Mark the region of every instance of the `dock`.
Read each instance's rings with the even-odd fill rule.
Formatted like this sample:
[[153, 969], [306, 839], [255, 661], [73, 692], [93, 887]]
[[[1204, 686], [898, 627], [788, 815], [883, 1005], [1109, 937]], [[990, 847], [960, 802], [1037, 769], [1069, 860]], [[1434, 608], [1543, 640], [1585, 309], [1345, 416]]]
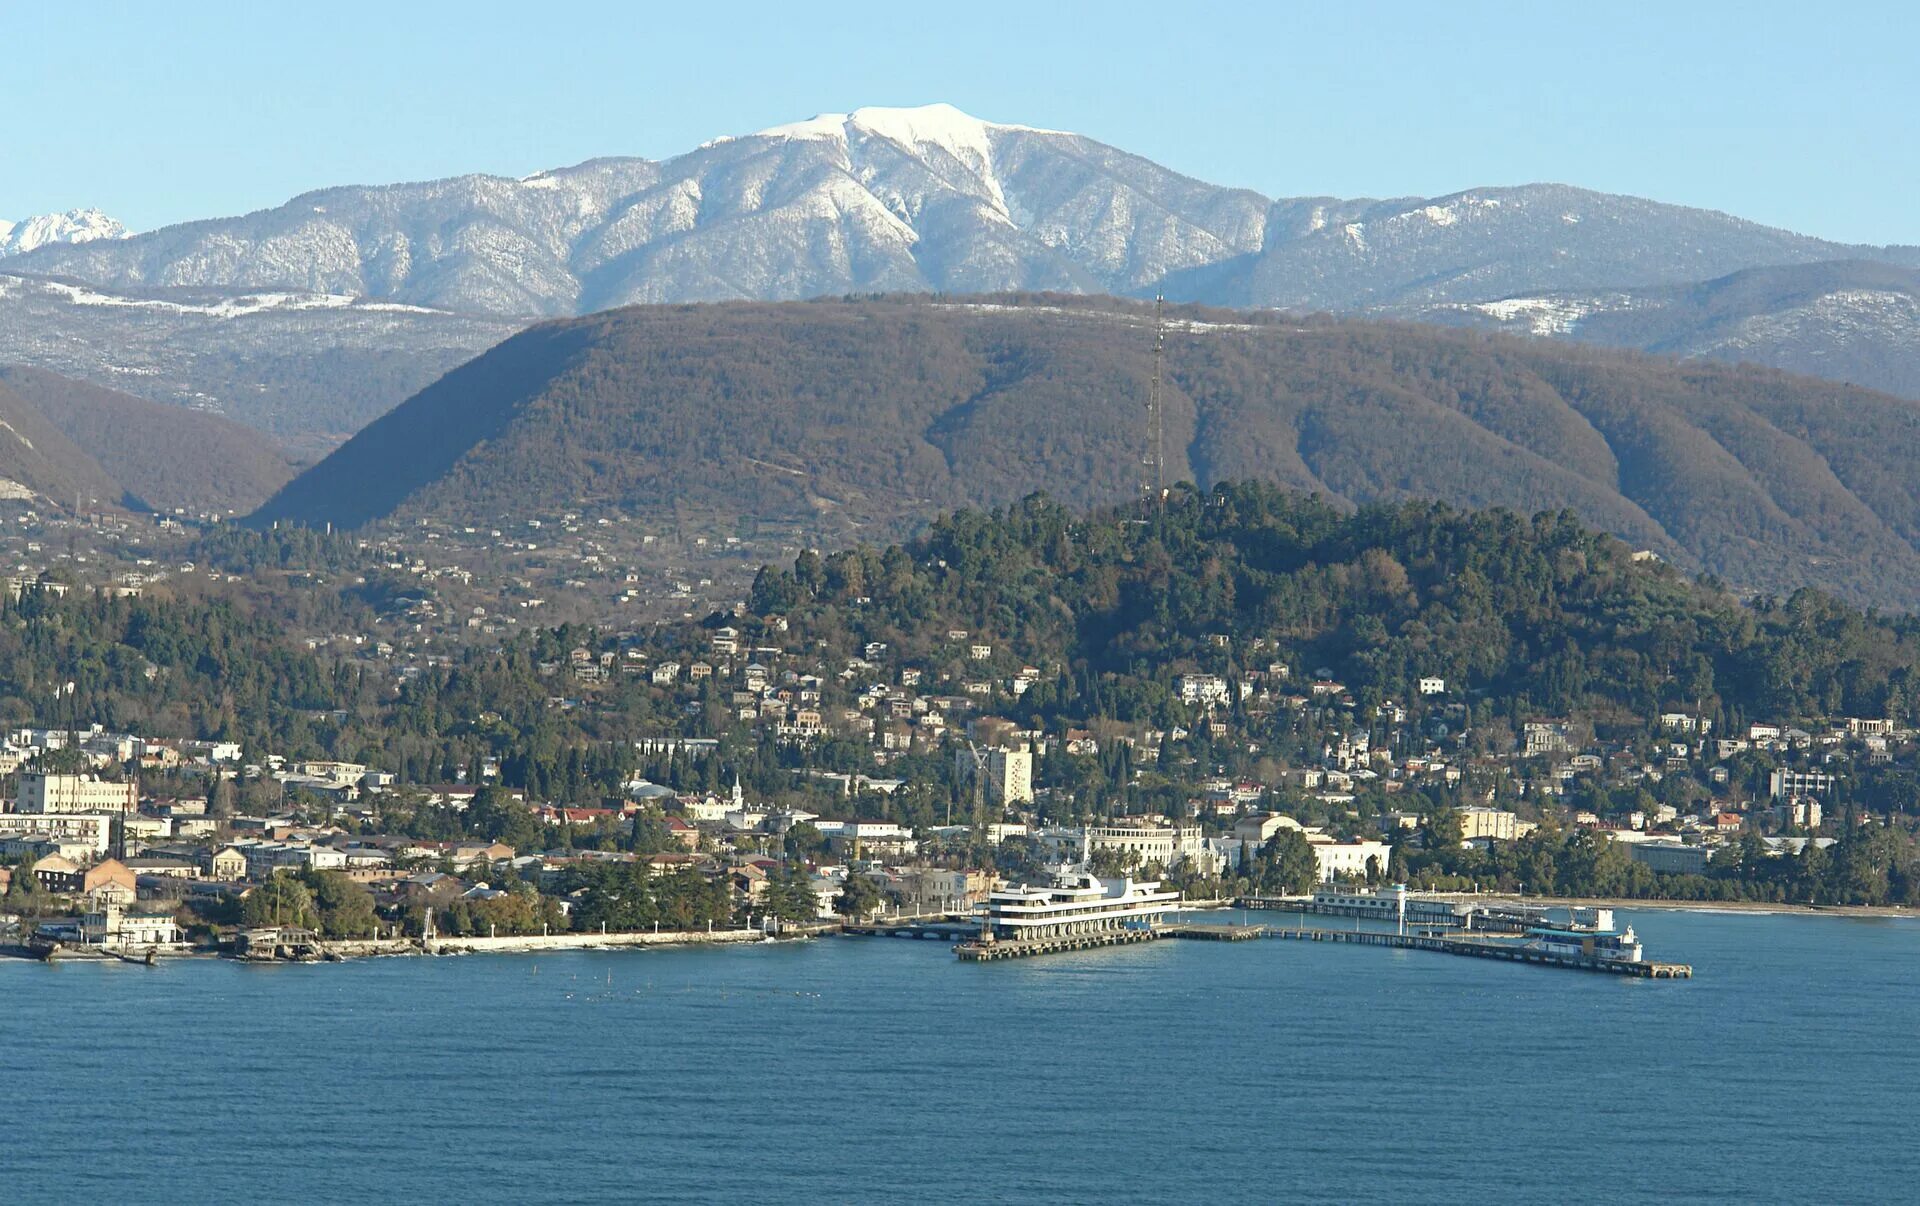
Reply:
[[1530, 949], [1518, 943], [1434, 935], [1317, 929], [1313, 928], [1241, 927], [1262, 930], [1264, 937], [1301, 941], [1334, 942], [1419, 950], [1479, 958], [1487, 958], [1650, 979], [1684, 979], [1692, 977], [1691, 965], [1641, 960], [1631, 961], [1601, 959], [1589, 956], [1553, 954]]
[[960, 941], [978, 938], [980, 931], [979, 922], [970, 920], [936, 920], [928, 921], [846, 923], [839, 927], [839, 932], [853, 936]]
[[1170, 935], [1170, 927], [1133, 929], [1118, 929], [1027, 940], [1012, 939], [981, 943], [977, 938], [957, 945], [952, 949], [962, 961], [986, 962], [1149, 942]]

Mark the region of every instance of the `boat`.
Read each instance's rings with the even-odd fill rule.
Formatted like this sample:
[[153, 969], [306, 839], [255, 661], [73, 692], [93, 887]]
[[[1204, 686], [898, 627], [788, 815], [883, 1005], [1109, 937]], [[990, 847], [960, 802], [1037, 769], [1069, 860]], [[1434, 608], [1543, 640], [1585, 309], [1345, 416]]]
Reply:
[[1375, 890], [1340, 887], [1324, 887], [1316, 891], [1304, 911], [1320, 915], [1345, 916], [1389, 922], [1403, 921], [1410, 926], [1449, 929], [1466, 927], [1471, 909], [1462, 907], [1451, 901], [1412, 895], [1405, 884], [1394, 884]]
[[1051, 869], [1047, 883], [1006, 888], [991, 893], [981, 915], [980, 942], [1034, 941], [1122, 931], [1151, 929], [1169, 912], [1180, 906], [1179, 892], [1162, 890], [1160, 881], [1094, 875], [1082, 865]]
[[1642, 945], [1629, 924], [1623, 930], [1549, 927], [1540, 926], [1527, 929], [1522, 945], [1525, 949], [1559, 957], [1588, 959], [1609, 962], [1637, 963], [1642, 961]]

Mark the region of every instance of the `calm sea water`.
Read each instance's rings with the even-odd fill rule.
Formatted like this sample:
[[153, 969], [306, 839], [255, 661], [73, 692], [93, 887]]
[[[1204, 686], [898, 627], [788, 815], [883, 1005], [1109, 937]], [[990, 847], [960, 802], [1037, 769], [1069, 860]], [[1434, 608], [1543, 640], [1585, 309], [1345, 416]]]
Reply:
[[1175, 942], [992, 965], [962, 965], [939, 943], [844, 939], [730, 949], [386, 960], [265, 968], [199, 960], [160, 967], [0, 963], [0, 1080], [7, 1100], [0, 1201], [1047, 1201], [1364, 1202], [1913, 1201], [1920, 1192], [1920, 921], [1632, 912], [1651, 957], [1694, 964], [1694, 981], [1653, 983], [1420, 953], [1324, 944]]

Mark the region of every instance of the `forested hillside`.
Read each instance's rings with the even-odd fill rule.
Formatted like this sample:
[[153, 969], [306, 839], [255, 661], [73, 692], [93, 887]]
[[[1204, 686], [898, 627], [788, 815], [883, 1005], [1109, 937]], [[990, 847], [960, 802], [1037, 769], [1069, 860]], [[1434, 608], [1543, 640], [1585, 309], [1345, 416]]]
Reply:
[[[143, 399], [36, 369], [0, 366], [0, 389], [29, 404], [92, 462], [72, 483], [78, 489], [99, 472], [120, 488], [100, 501], [169, 509], [244, 511], [252, 509], [290, 479], [295, 471], [285, 455], [260, 433], [220, 416]], [[72, 497], [50, 484], [42, 491], [69, 502]], [[108, 486], [91, 490], [96, 497]]]
[[1171, 684], [1184, 671], [1226, 674], [1282, 663], [1296, 676], [1330, 671], [1363, 713], [1386, 702], [1418, 699], [1417, 679], [1439, 675], [1473, 703], [1474, 720], [1516, 734], [1525, 718], [1577, 715], [1626, 735], [1656, 728], [1659, 712], [1679, 707], [1719, 721], [1722, 732], [1760, 718], [1858, 715], [1920, 721], [1920, 630], [1912, 620], [1876, 618], [1810, 591], [1746, 605], [1558, 512], [1528, 518], [1500, 510], [1469, 512], [1424, 502], [1374, 506], [1353, 513], [1261, 483], [1236, 483], [1085, 517], [1038, 496], [996, 513], [967, 512], [939, 520], [909, 546], [802, 555], [793, 568], [763, 570], [749, 606], [754, 613], [783, 615], [806, 639], [854, 650], [879, 640], [905, 659], [947, 645], [953, 628], [1008, 646], [1007, 659], [1054, 667], [1017, 706], [1052, 727], [1107, 718], [1165, 726], [1189, 718]]
[[[638, 308], [534, 328], [455, 371], [374, 424], [274, 497], [255, 519], [355, 526], [392, 515], [498, 522], [587, 508], [658, 517], [694, 514], [725, 530], [745, 520], [800, 522], [822, 543], [904, 535], [942, 510], [1005, 503], [1041, 488], [1073, 507], [1110, 503], [1139, 491], [1153, 350], [1151, 306], [1050, 296], [977, 300], [912, 299]], [[1262, 478], [1346, 504], [1425, 497], [1529, 512], [1567, 507], [1636, 545], [1756, 591], [1818, 585], [1858, 600], [1905, 608], [1920, 596], [1920, 507], [1908, 469], [1920, 452], [1920, 408], [1880, 394], [1756, 369], [1694, 363], [1424, 327], [1175, 308], [1167, 321], [1165, 360], [1168, 481]]]

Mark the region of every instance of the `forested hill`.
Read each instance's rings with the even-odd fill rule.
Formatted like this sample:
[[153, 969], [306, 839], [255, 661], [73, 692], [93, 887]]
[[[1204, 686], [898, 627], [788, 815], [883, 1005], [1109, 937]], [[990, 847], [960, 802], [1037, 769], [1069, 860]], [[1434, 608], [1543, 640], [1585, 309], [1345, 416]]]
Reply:
[[[486, 522], [603, 508], [732, 528], [743, 519], [801, 523], [822, 545], [901, 536], [944, 509], [1006, 503], [1039, 488], [1075, 507], [1112, 503], [1139, 489], [1154, 341], [1151, 306], [1108, 300], [1008, 296], [984, 301], [915, 299], [639, 308], [537, 327], [475, 359], [383, 417], [278, 494], [255, 518], [353, 527], [393, 514]], [[1920, 407], [1880, 394], [1759, 369], [1688, 362], [1427, 327], [1174, 308], [1165, 329], [1167, 480], [1267, 479], [1347, 504], [1422, 497], [1523, 511], [1568, 508], [1636, 545], [1758, 591], [1817, 585], [1858, 600], [1905, 608], [1920, 596], [1920, 504], [1910, 467], [1920, 455]]]
[[1182, 672], [1234, 675], [1282, 663], [1305, 694], [1307, 675], [1331, 671], [1365, 716], [1385, 701], [1418, 701], [1420, 676], [1444, 677], [1451, 698], [1472, 700], [1475, 729], [1512, 738], [1526, 719], [1570, 715], [1620, 735], [1651, 731], [1660, 712], [1679, 708], [1716, 719], [1725, 733], [1751, 720], [1856, 715], [1920, 721], [1920, 633], [1913, 620], [1876, 618], [1809, 590], [1748, 606], [1558, 512], [1531, 517], [1410, 502], [1345, 513], [1321, 501], [1253, 482], [1082, 517], [1040, 496], [995, 513], [965, 512], [936, 522], [911, 545], [801, 556], [793, 568], [761, 571], [749, 611], [785, 617], [799, 641], [857, 652], [869, 641], [886, 642], [890, 659], [948, 667], [956, 680], [987, 672], [961, 657], [950, 631], [993, 648], [994, 664], [1045, 668], [1011, 717], [1057, 728], [1106, 720], [1161, 725], [1193, 721], [1172, 686]]
[[37, 369], [0, 366], [0, 415], [14, 438], [0, 436], [0, 475], [63, 506], [71, 506], [76, 493], [103, 506], [241, 512], [254, 508], [293, 476], [293, 465], [265, 436], [220, 416], [151, 401]]

